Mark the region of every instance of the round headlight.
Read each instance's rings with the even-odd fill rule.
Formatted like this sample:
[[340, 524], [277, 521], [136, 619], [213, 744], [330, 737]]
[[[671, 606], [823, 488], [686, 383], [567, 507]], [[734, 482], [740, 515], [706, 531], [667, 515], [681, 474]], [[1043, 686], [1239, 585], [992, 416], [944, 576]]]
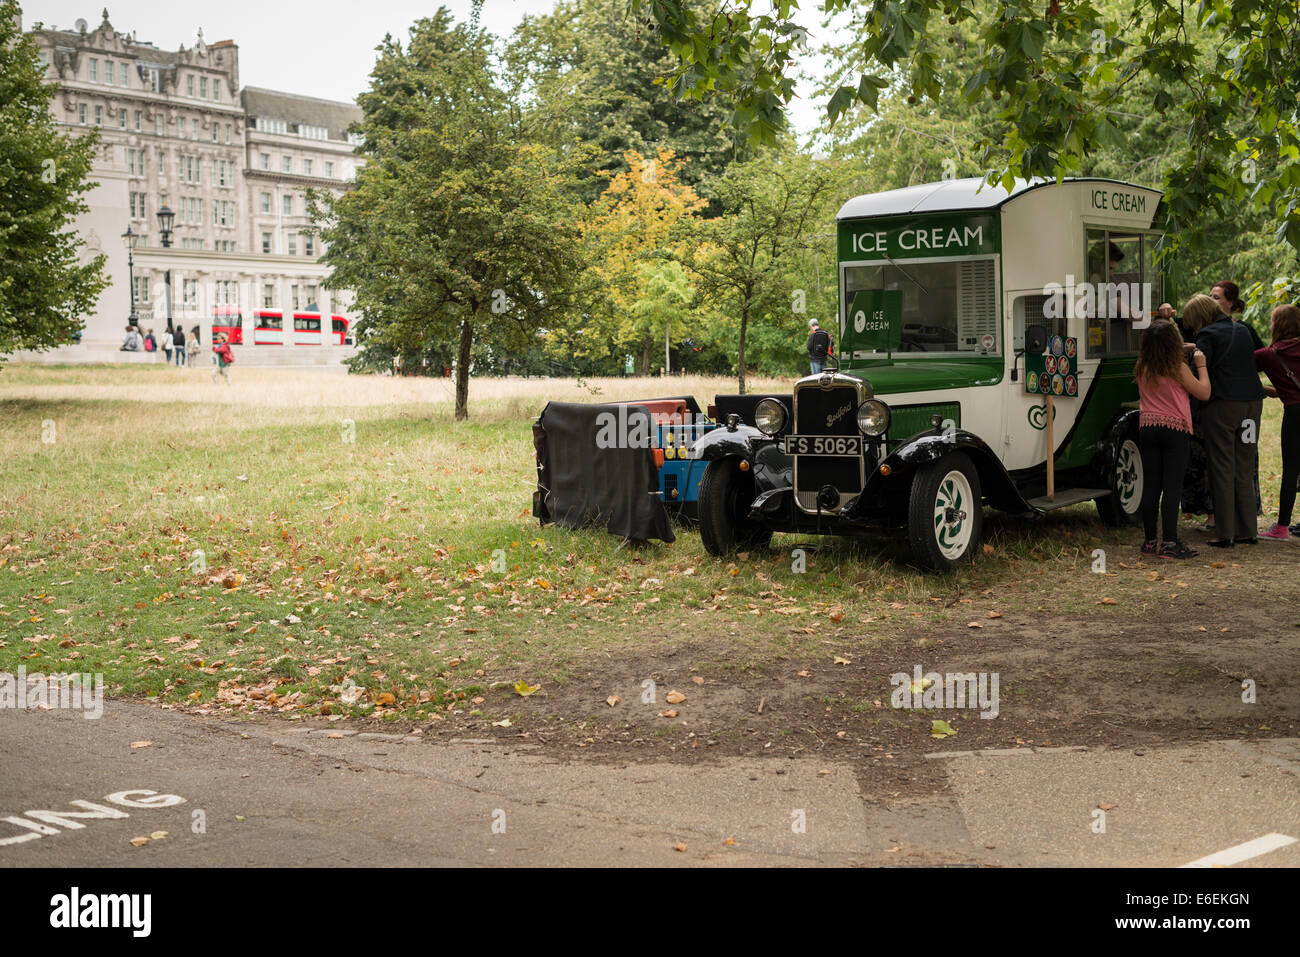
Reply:
[[864, 401], [857, 409], [857, 423], [860, 430], [866, 435], [872, 437], [880, 437], [888, 431], [891, 420], [890, 408], [883, 402], [875, 398]]
[[786, 425], [786, 414], [784, 406], [777, 400], [773, 398], [763, 398], [755, 407], [754, 418], [756, 427], [766, 435], [771, 436], [776, 435]]

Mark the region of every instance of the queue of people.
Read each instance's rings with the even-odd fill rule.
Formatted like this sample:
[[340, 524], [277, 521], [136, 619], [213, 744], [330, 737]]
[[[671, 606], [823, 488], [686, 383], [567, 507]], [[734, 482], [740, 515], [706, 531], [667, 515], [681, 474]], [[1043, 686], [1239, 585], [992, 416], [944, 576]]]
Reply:
[[148, 329], [142, 334], [138, 326], [130, 324], [125, 327], [126, 333], [123, 343], [118, 351], [131, 352], [163, 352], [165, 363], [174, 364], [179, 367], [194, 363], [202, 348], [201, 343], [200, 326], [194, 325], [187, 334], [180, 324], [164, 332], [161, 337], [156, 337], [152, 328]]
[[[1244, 309], [1236, 284], [1221, 281], [1209, 295], [1194, 295], [1184, 306], [1180, 324], [1168, 303], [1161, 306], [1150, 328], [1143, 335], [1135, 368], [1140, 398], [1139, 442], [1146, 481], [1143, 496], [1144, 554], [1187, 559], [1196, 555], [1178, 536], [1178, 511], [1186, 510], [1185, 484], [1199, 485], [1195, 469], [1189, 470], [1193, 433], [1200, 438], [1205, 458], [1204, 489], [1192, 488], [1194, 502], [1200, 490], [1209, 516], [1205, 528], [1215, 533], [1209, 545], [1223, 549], [1256, 544], [1260, 538], [1283, 541], [1300, 532], [1291, 522], [1300, 474], [1300, 307], [1280, 305], [1271, 312], [1271, 344], [1266, 347], [1256, 332], [1239, 318]], [[1283, 465], [1277, 520], [1265, 531], [1259, 532], [1258, 440], [1265, 397], [1278, 398], [1284, 405], [1281, 442]], [[1258, 372], [1263, 371], [1271, 384], [1262, 386]], [[1163, 538], [1157, 538], [1157, 511]]]

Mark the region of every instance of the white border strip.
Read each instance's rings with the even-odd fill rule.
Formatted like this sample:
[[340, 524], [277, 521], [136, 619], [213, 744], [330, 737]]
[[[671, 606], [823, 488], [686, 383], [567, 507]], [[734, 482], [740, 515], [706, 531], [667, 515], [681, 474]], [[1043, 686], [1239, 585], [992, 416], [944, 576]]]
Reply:
[[1298, 842], [1297, 839], [1278, 833], [1270, 834], [1207, 856], [1181, 866], [1183, 868], [1206, 868], [1218, 866], [1230, 866]]

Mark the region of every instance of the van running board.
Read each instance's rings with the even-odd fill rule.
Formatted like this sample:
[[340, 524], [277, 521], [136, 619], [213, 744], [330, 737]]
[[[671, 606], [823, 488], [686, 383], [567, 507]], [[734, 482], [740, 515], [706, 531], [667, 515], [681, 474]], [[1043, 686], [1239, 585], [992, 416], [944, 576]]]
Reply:
[[1027, 500], [1029, 505], [1040, 511], [1049, 511], [1104, 497], [1113, 493], [1108, 489], [1082, 488], [1058, 489], [1053, 500], [1049, 500], [1046, 496], [1035, 497]]

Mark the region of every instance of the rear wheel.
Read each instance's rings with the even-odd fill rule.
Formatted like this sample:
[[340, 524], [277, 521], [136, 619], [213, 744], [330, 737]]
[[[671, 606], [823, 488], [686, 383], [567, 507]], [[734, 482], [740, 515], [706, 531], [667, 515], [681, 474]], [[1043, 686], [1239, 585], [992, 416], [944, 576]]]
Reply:
[[1117, 527], [1134, 526], [1141, 522], [1141, 508], [1145, 479], [1136, 431], [1131, 429], [1121, 443], [1107, 478], [1107, 485], [1112, 493], [1096, 500], [1099, 515], [1106, 524]]
[[710, 554], [720, 556], [737, 551], [764, 547], [771, 541], [772, 531], [749, 519], [748, 512], [755, 497], [752, 474], [739, 470], [737, 460], [723, 459], [709, 463], [701, 480], [698, 507], [700, 531], [703, 545]]
[[980, 546], [983, 520], [982, 497], [978, 473], [970, 459], [960, 452], [953, 452], [918, 469], [913, 479], [909, 504], [909, 542], [914, 557], [923, 566], [942, 571], [951, 569], [973, 558]]

